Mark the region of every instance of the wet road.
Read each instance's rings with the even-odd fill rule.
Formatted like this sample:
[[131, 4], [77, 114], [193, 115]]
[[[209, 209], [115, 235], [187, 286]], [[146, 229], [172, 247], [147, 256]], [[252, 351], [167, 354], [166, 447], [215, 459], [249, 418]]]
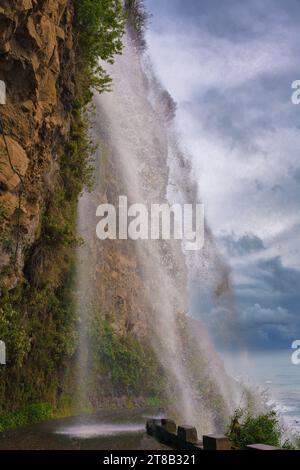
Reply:
[[0, 450], [15, 450], [116, 450], [132, 450], [145, 449], [150, 450], [163, 449], [164, 447], [146, 434], [145, 429], [146, 420], [154, 416], [153, 410], [141, 410], [117, 410], [103, 411], [90, 415], [53, 420], [46, 422], [16, 429], [8, 430], [0, 434]]

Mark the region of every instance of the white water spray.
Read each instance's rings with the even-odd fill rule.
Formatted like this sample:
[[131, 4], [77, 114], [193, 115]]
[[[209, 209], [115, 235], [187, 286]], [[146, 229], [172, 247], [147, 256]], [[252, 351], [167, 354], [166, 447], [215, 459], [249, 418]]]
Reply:
[[[99, 252], [95, 245], [103, 243], [102, 250], [110, 249], [108, 245], [96, 239], [96, 226], [95, 207], [103, 201], [103, 193], [107, 202], [114, 203], [119, 195], [127, 195], [129, 204], [140, 203], [148, 206], [155, 203], [195, 203], [198, 199], [198, 188], [192, 179], [188, 159], [178, 149], [175, 132], [170, 123], [173, 105], [169, 95], [163, 90], [153, 74], [149, 60], [144, 60], [137, 49], [126, 35], [123, 55], [116, 57], [115, 63], [108, 70], [113, 79], [113, 92], [95, 96], [96, 117], [93, 132], [96, 138], [104, 142], [106, 150], [98, 152], [95, 165], [97, 184], [92, 194], [85, 194], [79, 205], [78, 231], [86, 240], [85, 246], [79, 250], [78, 288], [79, 342], [79, 379], [82, 393], [88, 395], [87, 385], [87, 337], [86, 333], [87, 305], [94, 300], [94, 292], [101, 286], [94, 285], [95, 274], [102, 259], [94, 254]], [[188, 309], [188, 278], [215, 270], [215, 282], [220, 284], [224, 275], [208, 231], [204, 252], [185, 254], [180, 241], [152, 240], [128, 242], [128, 249], [134, 252], [137, 267], [143, 288], [139, 294], [147, 308], [144, 314], [145, 331], [167, 378], [170, 407], [180, 421], [197, 426], [201, 432], [212, 432], [219, 426], [215, 402], [220, 395], [224, 399], [223, 413], [229, 413], [237, 403], [239, 393], [228, 378], [200, 322], [193, 321], [186, 316]], [[103, 171], [103, 160], [109, 161], [109, 170], [120, 194], [110, 194], [105, 185]]]

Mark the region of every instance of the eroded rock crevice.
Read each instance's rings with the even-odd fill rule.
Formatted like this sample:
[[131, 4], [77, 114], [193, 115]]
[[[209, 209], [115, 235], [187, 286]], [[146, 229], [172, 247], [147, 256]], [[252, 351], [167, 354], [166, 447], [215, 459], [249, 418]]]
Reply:
[[[0, 286], [10, 289], [21, 280], [26, 252], [39, 237], [43, 208], [54, 189], [59, 170], [59, 155], [64, 151], [70, 135], [72, 104], [75, 92], [75, 54], [73, 46], [73, 3], [68, 0], [53, 1], [21, 0], [12, 2], [0, 0], [0, 80], [5, 81], [7, 93], [7, 104], [0, 107], [3, 130], [8, 146], [10, 158], [2, 135], [0, 137], [0, 226], [1, 236], [0, 261], [1, 267]], [[23, 187], [18, 172], [22, 177]]]

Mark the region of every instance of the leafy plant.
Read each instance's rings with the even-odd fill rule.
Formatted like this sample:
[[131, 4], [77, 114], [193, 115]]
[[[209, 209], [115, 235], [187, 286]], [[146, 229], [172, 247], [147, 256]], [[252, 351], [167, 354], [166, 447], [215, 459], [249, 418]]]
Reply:
[[3, 248], [3, 249], [7, 251], [12, 248], [13, 244], [12, 236], [11, 235], [8, 229], [5, 230], [1, 232], [3, 233], [0, 233], [0, 244]]
[[5, 342], [7, 349], [7, 355], [9, 363], [13, 363], [17, 366], [22, 366], [23, 363], [26, 356], [30, 350], [30, 338], [22, 320], [22, 316], [19, 311], [13, 308], [9, 303], [0, 307], [0, 338]]
[[283, 435], [283, 429], [280, 423], [277, 413], [273, 410], [267, 412], [267, 413], [254, 416], [249, 411], [240, 408], [235, 410], [226, 434], [233, 444], [240, 449], [245, 449], [247, 445], [254, 444], [264, 444], [271, 445], [276, 447], [293, 448], [292, 444], [288, 440], [284, 440]]
[[122, 37], [124, 33], [124, 16], [122, 2], [119, 0], [75, 0], [75, 25], [78, 35], [79, 58], [80, 56], [79, 68], [84, 69], [86, 77], [88, 78], [89, 86], [97, 89], [101, 91], [110, 89], [111, 79], [104, 69], [99, 63], [99, 59], [112, 63], [114, 54], [122, 53]]
[[295, 449], [299, 450], [300, 448], [300, 436], [298, 435], [296, 436], [295, 436], [293, 440], [294, 446]]
[[92, 313], [89, 334], [91, 347], [90, 354], [91, 360], [89, 365], [100, 372], [102, 377], [109, 378], [109, 388], [117, 395], [125, 394], [129, 396], [135, 396], [140, 395], [152, 397], [158, 397], [163, 387], [163, 375], [151, 350], [146, 345], [142, 345], [134, 335], [130, 333], [121, 335], [115, 332], [113, 326], [107, 321], [102, 319], [100, 314], [95, 309]]
[[15, 411], [0, 411], [0, 431], [4, 431], [6, 429], [32, 424], [52, 418], [53, 412], [51, 405], [49, 403], [45, 403], [35, 403], [27, 406], [19, 410]]
[[160, 396], [153, 395], [146, 398], [145, 404], [150, 407], [156, 408], [162, 405], [162, 400]]

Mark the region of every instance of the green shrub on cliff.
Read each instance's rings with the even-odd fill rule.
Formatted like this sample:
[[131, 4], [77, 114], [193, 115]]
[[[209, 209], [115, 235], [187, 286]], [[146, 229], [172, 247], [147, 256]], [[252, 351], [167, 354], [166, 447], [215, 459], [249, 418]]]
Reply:
[[[108, 389], [116, 395], [139, 396], [157, 397], [163, 388], [163, 381], [162, 374], [150, 348], [140, 342], [133, 334], [128, 332], [123, 334], [117, 333], [109, 322], [101, 318], [101, 314], [96, 311], [92, 311], [89, 333], [90, 341], [90, 367], [96, 369], [102, 378], [105, 377], [107, 381]], [[104, 382], [101, 378], [101, 385], [103, 388]]]
[[55, 289], [48, 284], [33, 286], [19, 286], [8, 293], [4, 293], [1, 299], [0, 318], [0, 338], [5, 341], [7, 349], [7, 365], [0, 370], [0, 410], [4, 409], [8, 412], [24, 408], [25, 404], [39, 402], [44, 400], [55, 405], [59, 396], [58, 392], [62, 384], [62, 376], [61, 372], [67, 365], [75, 351], [76, 338], [72, 288], [73, 270], [63, 276], [61, 283], [64, 285]]
[[122, 37], [124, 33], [124, 14], [121, 0], [75, 0], [75, 24], [78, 35], [78, 42], [80, 62], [79, 61], [78, 68], [82, 67], [89, 78], [89, 85], [101, 91], [109, 89], [111, 79], [99, 63], [99, 59], [112, 63], [115, 54], [121, 53], [122, 49]]
[[274, 410], [269, 411], [264, 414], [253, 416], [250, 411], [239, 408], [234, 413], [231, 419], [231, 421], [226, 434], [235, 447], [241, 449], [245, 449], [247, 445], [254, 444], [265, 444], [277, 447], [283, 447], [287, 449], [292, 449], [293, 447], [291, 443], [283, 438], [283, 429], [277, 414]]
[[0, 411], [0, 432], [10, 428], [14, 428], [27, 425], [32, 424], [50, 419], [53, 415], [53, 411], [51, 405], [47, 403], [35, 403], [16, 411]]
[[0, 337], [2, 341], [4, 341], [9, 352], [9, 360], [14, 363], [17, 367], [21, 367], [31, 347], [31, 341], [25, 326], [25, 322], [22, 318], [22, 313], [18, 310], [13, 308], [9, 303], [5, 304], [3, 303], [0, 307]]

